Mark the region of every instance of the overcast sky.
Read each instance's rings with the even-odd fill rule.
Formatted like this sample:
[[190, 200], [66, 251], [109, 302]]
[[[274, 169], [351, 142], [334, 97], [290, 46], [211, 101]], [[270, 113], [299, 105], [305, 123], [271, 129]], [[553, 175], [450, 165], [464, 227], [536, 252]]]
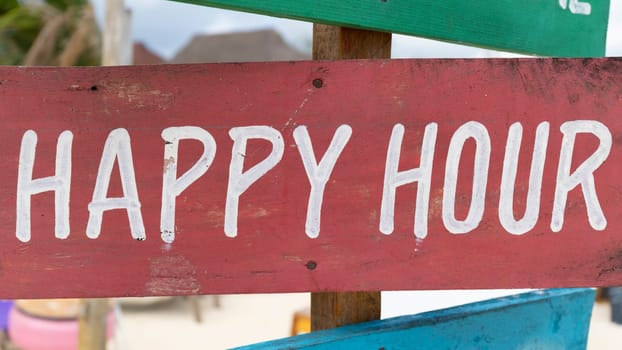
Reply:
[[[126, 5], [133, 12], [132, 35], [136, 41], [141, 41], [164, 58], [170, 58], [197, 33], [206, 33], [210, 34], [271, 28], [276, 30], [291, 44], [302, 50], [309, 50], [311, 43], [312, 25], [308, 23], [218, 9], [163, 0], [126, 0]], [[507, 57], [509, 54], [399, 35], [394, 35], [392, 58], [416, 57]], [[611, 0], [611, 6], [607, 47], [607, 56], [622, 56], [622, 0]], [[94, 3], [99, 23], [103, 21], [104, 0], [90, 0]]]

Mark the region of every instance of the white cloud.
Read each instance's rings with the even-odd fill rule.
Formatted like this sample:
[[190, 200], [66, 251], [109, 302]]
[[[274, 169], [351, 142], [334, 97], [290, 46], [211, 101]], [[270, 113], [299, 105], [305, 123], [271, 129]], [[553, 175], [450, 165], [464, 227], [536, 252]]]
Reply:
[[159, 6], [162, 2], [162, 0], [128, 0], [125, 4], [131, 7], [150, 8]]
[[213, 34], [227, 33], [228, 32], [244, 30], [241, 26], [234, 21], [235, 17], [229, 15], [225, 13], [220, 13], [213, 17], [205, 27], [203, 31], [206, 33]]
[[607, 42], [607, 47], [606, 52], [607, 56], [622, 56], [622, 0], [611, 0], [609, 23], [608, 29]]
[[504, 57], [516, 57], [521, 55], [484, 49], [479, 48], [455, 44], [432, 40], [401, 35], [393, 35], [392, 58], [481, 58]]

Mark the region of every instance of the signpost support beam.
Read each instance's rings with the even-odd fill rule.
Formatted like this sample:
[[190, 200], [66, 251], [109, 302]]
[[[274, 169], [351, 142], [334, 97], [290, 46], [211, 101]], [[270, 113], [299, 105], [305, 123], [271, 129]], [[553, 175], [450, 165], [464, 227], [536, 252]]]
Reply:
[[[320, 60], [387, 58], [391, 58], [391, 33], [377, 32], [318, 24], [314, 24], [313, 35], [313, 60]], [[314, 331], [374, 320], [380, 319], [381, 301], [381, 293], [377, 291], [368, 292], [364, 291], [355, 292], [326, 293], [311, 293], [311, 329]]]
[[314, 331], [339, 327], [341, 326], [380, 319], [381, 305], [381, 294], [378, 290], [373, 292], [349, 292], [333, 293], [329, 292], [321, 293], [312, 293], [311, 298], [311, 330]]
[[109, 303], [107, 299], [82, 299], [82, 310], [79, 319], [78, 350], [105, 350], [106, 346], [107, 320]]
[[361, 59], [384, 58], [390, 58], [391, 52], [391, 33], [378, 32], [319, 24], [314, 24], [313, 35], [313, 60]]

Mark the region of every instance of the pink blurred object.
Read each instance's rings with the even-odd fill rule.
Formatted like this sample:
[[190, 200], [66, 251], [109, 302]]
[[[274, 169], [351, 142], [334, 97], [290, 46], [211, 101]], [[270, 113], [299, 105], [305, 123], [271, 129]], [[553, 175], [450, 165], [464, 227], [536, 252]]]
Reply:
[[[77, 349], [78, 337], [78, 322], [76, 319], [66, 320], [53, 320], [29, 316], [16, 308], [12, 308], [9, 314], [8, 323], [8, 329], [10, 338], [13, 343], [24, 350], [70, 350]], [[115, 323], [113, 310], [108, 313], [107, 326], [107, 337], [109, 340], [113, 336]]]

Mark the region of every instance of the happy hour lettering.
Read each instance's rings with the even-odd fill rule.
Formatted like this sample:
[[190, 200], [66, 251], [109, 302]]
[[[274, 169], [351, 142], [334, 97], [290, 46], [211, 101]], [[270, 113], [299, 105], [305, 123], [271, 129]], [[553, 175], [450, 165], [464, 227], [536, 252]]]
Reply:
[[[446, 230], [453, 234], [465, 234], [479, 227], [484, 214], [491, 149], [490, 135], [485, 125], [471, 120], [457, 128], [451, 137], [445, 167], [442, 206], [442, 220]], [[599, 201], [594, 173], [608, 158], [612, 145], [612, 137], [608, 128], [598, 120], [578, 120], [564, 122], [560, 127], [563, 138], [561, 144], [550, 228], [553, 233], [562, 230], [568, 192], [580, 186], [585, 201], [589, 224], [595, 230], [605, 230], [607, 222]], [[99, 237], [104, 212], [121, 209], [127, 212], [132, 238], [138, 240], [146, 239], [132, 153], [130, 132], [120, 127], [110, 132], [103, 147], [91, 201], [88, 206], [89, 218], [85, 235], [93, 239]], [[16, 219], [16, 238], [23, 242], [31, 240], [30, 219], [30, 202], [32, 196], [43, 192], [55, 192], [55, 238], [64, 239], [70, 235], [70, 213], [71, 163], [73, 135], [70, 130], [62, 131], [57, 140], [55, 175], [33, 179], [32, 174], [36, 157], [37, 133], [31, 129], [23, 134], [20, 151], [17, 184]], [[208, 130], [195, 126], [168, 127], [162, 131], [164, 163], [160, 225], [161, 240], [171, 244], [175, 239], [175, 204], [177, 196], [208, 171], [217, 153], [217, 144]], [[285, 151], [283, 135], [271, 126], [238, 126], [228, 131], [233, 143], [231, 151], [223, 228], [225, 235], [232, 238], [238, 235], [237, 223], [240, 196], [263, 176], [279, 164]], [[430, 123], [424, 128], [419, 167], [400, 171], [399, 165], [405, 128], [401, 123], [393, 126], [387, 147], [382, 199], [377, 205], [380, 212], [378, 226], [379, 232], [389, 236], [393, 232], [396, 191], [403, 185], [417, 183], [416, 207], [413, 219], [413, 233], [420, 240], [427, 236], [431, 180], [438, 124]], [[537, 126], [533, 153], [530, 160], [529, 183], [525, 212], [520, 219], [514, 216], [514, 190], [523, 130], [519, 122], [509, 126], [499, 191], [498, 216], [501, 225], [509, 234], [521, 235], [530, 231], [538, 221], [544, 167], [550, 132], [548, 122], [542, 122]], [[306, 222], [301, 224], [301, 230], [310, 238], [317, 238], [321, 233], [322, 205], [325, 187], [342, 154], [348, 151], [348, 140], [357, 131], [344, 124], [337, 128], [327, 149], [323, 152], [314, 149], [312, 140], [305, 125], [296, 127], [293, 137], [310, 186], [307, 202]], [[455, 213], [457, 179], [459, 175], [458, 165], [465, 144], [470, 138], [475, 142], [471, 199], [465, 219], [457, 219]], [[184, 140], [197, 140], [203, 145], [203, 152], [190, 169], [178, 177], [177, 170], [179, 143]], [[599, 141], [598, 148], [571, 172], [576, 136], [581, 133], [590, 135]], [[269, 155], [248, 169], [244, 170], [248, 141], [254, 139], [267, 140], [272, 146]], [[118, 165], [123, 192], [122, 197], [106, 197], [115, 161]]]

